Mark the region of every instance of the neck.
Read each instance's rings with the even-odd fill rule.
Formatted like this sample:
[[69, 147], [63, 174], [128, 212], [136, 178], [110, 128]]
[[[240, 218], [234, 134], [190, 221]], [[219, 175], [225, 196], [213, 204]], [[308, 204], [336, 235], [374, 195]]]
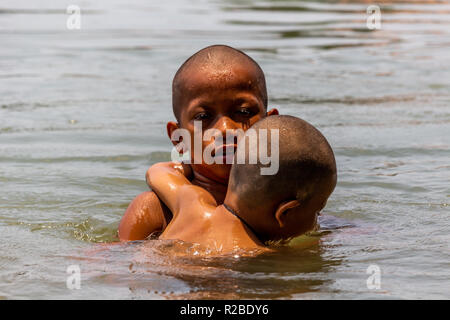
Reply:
[[[223, 203], [223, 205], [217, 207], [217, 211], [226, 216], [226, 220], [233, 221], [232, 224], [236, 226], [232, 228], [232, 233], [228, 233], [227, 238], [230, 238], [231, 235], [239, 239], [239, 246], [241, 249], [250, 248], [260, 248], [265, 246], [259, 239], [252, 228], [244, 221], [227, 205]], [[235, 243], [235, 241], [232, 242]]]
[[227, 191], [227, 184], [223, 182], [217, 181], [207, 177], [199, 173], [194, 171], [194, 173], [193, 171], [194, 177], [192, 181], [191, 180], [192, 184], [199, 186], [211, 193], [215, 199], [217, 203], [218, 204], [222, 204], [224, 201]]
[[271, 230], [270, 227], [273, 217], [267, 214], [269, 212], [267, 208], [261, 208], [256, 215], [253, 211], [253, 213], [247, 209], [239, 205], [238, 196], [233, 192], [229, 190], [223, 203], [233, 211], [232, 214], [236, 215], [241, 221], [245, 221], [245, 223], [252, 232], [258, 239], [261, 243], [265, 243], [267, 240], [271, 240], [267, 236], [267, 230]]

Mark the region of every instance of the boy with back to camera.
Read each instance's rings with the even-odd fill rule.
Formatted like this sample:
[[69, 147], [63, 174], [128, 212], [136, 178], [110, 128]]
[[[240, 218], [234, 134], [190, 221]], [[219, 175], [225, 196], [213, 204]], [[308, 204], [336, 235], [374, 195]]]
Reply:
[[[325, 206], [328, 198], [335, 188], [337, 179], [336, 165], [333, 151], [324, 136], [315, 128], [304, 120], [290, 116], [273, 116], [265, 118], [254, 124], [239, 142], [237, 154], [244, 154], [244, 163], [236, 162], [232, 165], [229, 184], [223, 204], [219, 205], [213, 196], [204, 189], [191, 183], [186, 177], [190, 175], [190, 166], [170, 162], [154, 164], [149, 170], [148, 183], [173, 214], [173, 218], [159, 239], [175, 239], [199, 244], [217, 253], [226, 254], [238, 250], [266, 250], [266, 243], [272, 241], [285, 241], [302, 234], [314, 228], [319, 213]], [[261, 174], [261, 170], [268, 166], [258, 161], [252, 164], [249, 160], [260, 148], [267, 147], [271, 151], [273, 143], [277, 143], [278, 151], [278, 170], [275, 174], [267, 175]], [[267, 133], [277, 129], [278, 140], [271, 134], [269, 140], [262, 143], [262, 136], [258, 134], [252, 136], [257, 139], [250, 139], [250, 130], [260, 131], [265, 129]]]

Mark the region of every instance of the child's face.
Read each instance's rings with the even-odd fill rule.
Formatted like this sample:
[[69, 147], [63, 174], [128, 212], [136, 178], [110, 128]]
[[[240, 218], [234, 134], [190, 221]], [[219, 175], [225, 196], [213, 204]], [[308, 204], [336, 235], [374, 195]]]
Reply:
[[[241, 129], [246, 130], [256, 122], [267, 115], [278, 114], [277, 110], [273, 109], [266, 113], [264, 105], [263, 97], [257, 83], [256, 69], [236, 65], [225, 70], [209, 69], [200, 69], [196, 72], [192, 72], [184, 85], [184, 91], [179, 103], [179, 123], [169, 122], [167, 126], [169, 137], [176, 128], [185, 128], [191, 133], [191, 146], [194, 147], [194, 121], [201, 121], [203, 133], [210, 128], [218, 129], [222, 134], [224, 144], [226, 144], [226, 131]], [[193, 169], [206, 177], [222, 183], [228, 183], [231, 164], [193, 164], [193, 151], [191, 151]], [[202, 141], [202, 154], [204, 149], [215, 141]]]

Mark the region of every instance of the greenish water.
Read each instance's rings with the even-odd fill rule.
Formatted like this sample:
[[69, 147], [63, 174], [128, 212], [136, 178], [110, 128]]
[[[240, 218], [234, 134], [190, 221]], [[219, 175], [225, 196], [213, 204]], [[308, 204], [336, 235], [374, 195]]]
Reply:
[[[449, 224], [450, 182], [450, 1], [382, 2], [382, 30], [368, 31], [366, 23], [368, 3], [355, 1], [172, 1], [164, 3], [137, 0], [81, 1], [82, 30], [66, 30], [66, 8], [51, 1], [4, 0], [0, 5], [0, 223], [0, 299], [99, 298], [125, 299], [232, 298], [332, 299], [449, 298], [450, 276]], [[150, 164], [169, 159], [170, 147], [164, 124], [172, 119], [170, 87], [174, 72], [187, 57], [204, 46], [220, 43], [243, 49], [257, 61], [266, 73], [270, 105], [284, 113], [299, 116], [315, 125], [326, 135], [336, 153], [340, 181], [323, 214], [321, 231], [313, 235], [295, 240], [292, 246], [258, 258], [228, 257], [217, 259], [193, 256], [195, 246], [167, 241], [151, 241], [105, 246], [98, 243], [115, 241], [118, 222], [132, 198], [146, 189], [143, 175]], [[66, 289], [67, 266], [77, 264], [81, 270], [81, 290]], [[368, 266], [377, 265], [381, 271], [381, 289], [369, 289], [366, 284]]]

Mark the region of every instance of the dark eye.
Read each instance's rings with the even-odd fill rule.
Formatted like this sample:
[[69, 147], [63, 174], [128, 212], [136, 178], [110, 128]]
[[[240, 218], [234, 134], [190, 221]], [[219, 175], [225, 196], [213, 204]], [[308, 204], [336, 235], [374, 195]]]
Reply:
[[252, 115], [252, 112], [247, 108], [241, 108], [236, 112], [241, 116], [248, 117]]
[[210, 118], [210, 117], [209, 113], [205, 112], [199, 112], [201, 113], [197, 113], [194, 117], [194, 120], [201, 120], [199, 121], [205, 120]]

